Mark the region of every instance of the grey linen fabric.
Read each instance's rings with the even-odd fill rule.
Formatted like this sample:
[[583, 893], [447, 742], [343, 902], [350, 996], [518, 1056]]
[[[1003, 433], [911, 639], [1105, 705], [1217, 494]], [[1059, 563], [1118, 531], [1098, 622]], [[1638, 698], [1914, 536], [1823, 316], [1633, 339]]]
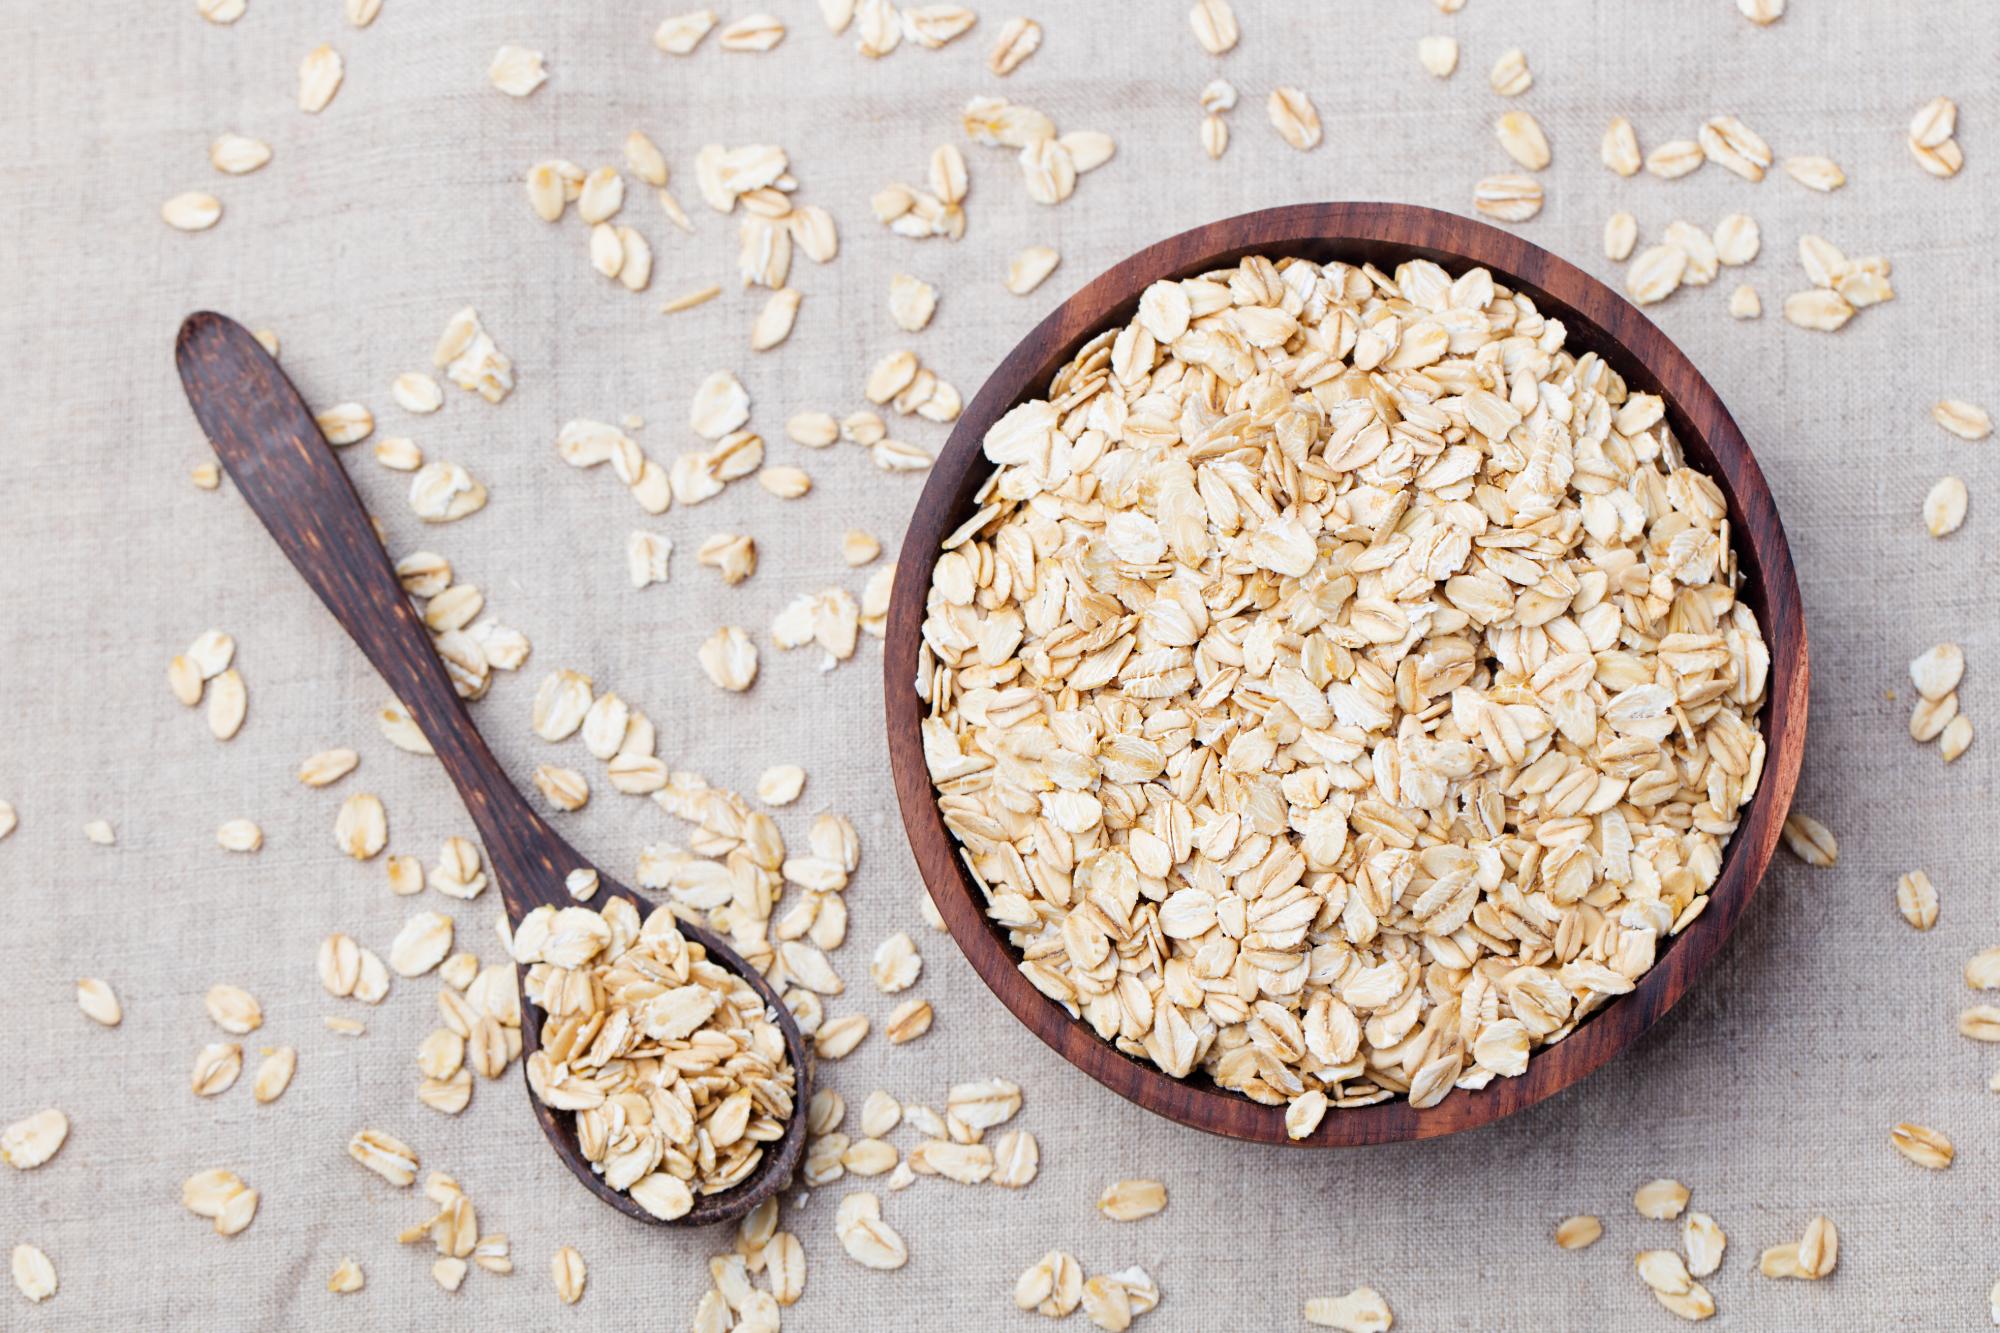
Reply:
[[[346, 861], [330, 835], [341, 796], [370, 789], [388, 804], [392, 850], [424, 858], [470, 825], [435, 764], [390, 749], [372, 721], [387, 692], [235, 497], [188, 484], [205, 453], [169, 356], [179, 318], [209, 306], [280, 333], [286, 369], [317, 404], [352, 399], [491, 487], [485, 513], [426, 529], [364, 444], [345, 455], [393, 550], [437, 549], [535, 649], [474, 711], [510, 773], [566, 761], [592, 775], [597, 797], [561, 826], [615, 873], [685, 831], [649, 804], [612, 794], [578, 747], [549, 748], [527, 729], [533, 688], [554, 667], [582, 669], [653, 717], [667, 761], [747, 792], [768, 763], [802, 763], [811, 781], [780, 823], [796, 845], [814, 809], [849, 813], [864, 841], [836, 1011], [868, 1013], [879, 1030], [823, 1077], [856, 1109], [872, 1087], [938, 1106], [950, 1081], [997, 1074], [1020, 1082], [1044, 1166], [1022, 1193], [927, 1179], [883, 1202], [912, 1255], [901, 1273], [864, 1272], [840, 1253], [830, 1222], [847, 1180], [785, 1205], [809, 1263], [788, 1328], [1031, 1328], [1009, 1299], [1016, 1274], [1053, 1246], [1097, 1272], [1141, 1263], [1165, 1293], [1149, 1329], [1298, 1328], [1305, 1298], [1373, 1284], [1409, 1329], [1665, 1328], [1630, 1259], [1679, 1235], [1632, 1212], [1634, 1186], [1670, 1174], [1729, 1232], [1716, 1328], [1981, 1325], [1995, 1276], [1992, 1055], [1954, 1034], [1962, 958], [1994, 941], [1991, 739], [1951, 767], [1906, 738], [1907, 658], [1942, 637], [1966, 646], [1965, 709], [1988, 726], [2000, 636], [1992, 614], [1995, 446], [1951, 440], [1927, 420], [1941, 395], [1996, 403], [1993, 53], [2000, 11], [1984, 0], [1909, 5], [1807, 0], [1761, 31], [1724, 0], [1475, 0], [1453, 17], [1425, 5], [1239, 3], [1243, 44], [1219, 60], [1194, 45], [1181, 2], [1025, 5], [1047, 28], [1043, 50], [1004, 82], [982, 64], [1008, 5], [951, 48], [864, 60], [801, 0], [771, 0], [792, 31], [772, 54], [663, 57], [647, 38], [668, 7], [388, 1], [373, 28], [348, 29], [336, 4], [257, 1], [233, 28], [206, 25], [187, 1], [107, 9], [0, 0], [15, 49], [0, 136], [0, 342], [7, 349], [0, 627], [9, 716], [0, 730], [0, 788], [21, 826], [0, 848], [1, 1122], [53, 1103], [75, 1124], [62, 1154], [34, 1173], [0, 1172], [0, 1243], [42, 1245], [63, 1285], [44, 1307], [0, 1292], [5, 1328], [683, 1327], [727, 1238], [640, 1228], [589, 1199], [544, 1148], [514, 1072], [448, 1119], [415, 1102], [415, 1044], [434, 1023], [434, 978], [401, 982], [377, 1010], [330, 999], [313, 978], [317, 940], [340, 928], [382, 953], [408, 911], [442, 907], [489, 962], [498, 903], [394, 899], [379, 864]], [[782, 438], [795, 409], [853, 410], [869, 364], [904, 345], [965, 392], [1061, 297], [1143, 242], [1250, 207], [1327, 198], [1392, 198], [1466, 211], [1477, 178], [1508, 167], [1490, 124], [1509, 105], [1533, 111], [1555, 144], [1546, 209], [1520, 232], [1615, 282], [1598, 237], [1612, 209], [1633, 210], [1645, 234], [1746, 209], [1763, 224], [1764, 254], [1654, 314], [1717, 386], [1755, 446], [1789, 529], [1810, 621], [1815, 687], [1801, 802], [1840, 836], [1839, 867], [1814, 873], [1781, 854], [1729, 949], [1670, 1019], [1582, 1086], [1493, 1128], [1444, 1141], [1317, 1155], [1237, 1146], [1162, 1122], [1100, 1090], [1021, 1030], [917, 911], [919, 888], [890, 799], [875, 641], [834, 672], [769, 645], [764, 627], [798, 593], [863, 582], [837, 555], [848, 527], [897, 539], [923, 478], [881, 476], [851, 446], [812, 454]], [[564, 419], [641, 413], [653, 457], [690, 447], [688, 395], [716, 367], [741, 374], [773, 460], [807, 467], [814, 493], [783, 505], [747, 482], [708, 504], [648, 520], [605, 473], [572, 473], [552, 448]], [[783, 144], [806, 200], [839, 218], [838, 262], [792, 265], [804, 310], [781, 351], [746, 349], [760, 293], [735, 286], [734, 225], [699, 202], [692, 157], [706, 142]], [[623, 215], [654, 242], [654, 288], [634, 297], [589, 271], [583, 228], [537, 221], [519, 183], [534, 160], [612, 163], [634, 127], [664, 146], [697, 234], [683, 237], [635, 187]], [[469, 1191], [485, 1228], [510, 1234], [520, 1272], [444, 1294], [394, 1234], [429, 1210], [346, 1159], [344, 1141], [364, 1124], [402, 1136]], [[1852, 181], [1832, 196], [1707, 168], [1682, 181], [1618, 180], [1595, 161], [1600, 130], [1622, 111], [1648, 148], [1733, 111], [1786, 154], [1830, 154]], [[957, 113], [973, 92], [996, 92], [1117, 138], [1118, 154], [1058, 209], [1032, 204], [1007, 153], [966, 143]], [[298, 1077], [278, 1104], [187, 1091], [209, 984], [246, 986], [267, 1014], [245, 1046], [297, 1045]], [[409, 418], [387, 392], [468, 302], [519, 366], [519, 391], [498, 409], [453, 389], [442, 414]], [[1894, 260], [1898, 297], [1829, 338], [1781, 320], [1802, 232]], [[973, 171], [965, 240], [908, 242], [872, 222], [868, 196], [959, 142]], [[164, 687], [166, 660], [208, 627], [233, 631], [252, 702], [243, 734], [223, 746]], [[937, 1027], [912, 1048], [889, 1048], [865, 960], [896, 929], [918, 939]], [[1823, 1211], [1841, 1227], [1840, 1270], [1820, 1285], [1759, 1279], [1754, 1256]], [[255, 1225], [226, 1241], [177, 1203], [183, 1177], [223, 1165], [264, 1193]], [[1934, 182], [1903, 147], [1909, 114], [1938, 92], [1961, 99], [1965, 173]], [[767, 639], [756, 689], [724, 697], [696, 673], [696, 644], [724, 622]], [[1272, 133], [1262, 103], [1278, 82], [1311, 92], [1327, 142], [1302, 156]], [[506, 40], [546, 51], [553, 78], [525, 102], [491, 89], [484, 68]], [[298, 60], [323, 41], [346, 56], [346, 84], [322, 116], [294, 106]], [[1165, 1180], [1168, 1210], [1131, 1226], [1095, 1214], [1098, 1191], [1127, 1174]], [[1224, 159], [1201, 156], [1196, 92], [1218, 74], [1242, 91]], [[1921, 496], [1947, 470], [1971, 485], [1967, 528], [1941, 543], [1922, 531]], [[1927, 1174], [1889, 1149], [1888, 1127], [1908, 1117], [1952, 1135], [1959, 1163]], [[719, 530], [759, 539], [757, 576], [726, 590], [693, 550]], [[672, 583], [631, 590], [622, 545], [634, 528], [673, 537]], [[1941, 889], [1941, 922], [1920, 936], [1895, 915], [1895, 876], [1922, 865]], [[886, 312], [892, 271], [940, 286], [934, 325], [904, 335]], [[268, 139], [272, 164], [240, 180], [210, 170], [206, 144], [228, 129]], [[1034, 242], [1059, 247], [1063, 267], [1027, 300], [1001, 289], [1007, 258]], [[159, 203], [192, 188], [224, 200], [222, 224], [193, 237], [161, 225]], [[363, 752], [359, 772], [321, 793], [291, 778], [304, 755], [338, 743]], [[71, 996], [80, 975], [110, 979], [128, 1014], [115, 1032], [88, 1024]], [[1507, 46], [1526, 50], [1536, 84], [1514, 104], [1491, 93], [1485, 71]], [[567, 1243], [590, 1264], [583, 1303], [558, 1307], [547, 1263]], [[1549, 1233], [1571, 1211], [1604, 1216], [1599, 1246], [1561, 1254]], [[1417, 38], [1451, 32], [1464, 56], [1447, 83], [1420, 70]], [[225, 855], [212, 833], [234, 816], [263, 825], [261, 854]], [[324, 1280], [350, 1254], [367, 1269], [366, 1292], [336, 1299]], [[1736, 280], [1757, 286], [1766, 317], [1739, 324], [1724, 309]], [[722, 299], [666, 319], [663, 298], [714, 281]], [[365, 1038], [325, 1031], [330, 1013], [366, 1018]], [[91, 818], [116, 825], [116, 848], [84, 842]], [[937, 448], [943, 428], [897, 422], [905, 437]]]

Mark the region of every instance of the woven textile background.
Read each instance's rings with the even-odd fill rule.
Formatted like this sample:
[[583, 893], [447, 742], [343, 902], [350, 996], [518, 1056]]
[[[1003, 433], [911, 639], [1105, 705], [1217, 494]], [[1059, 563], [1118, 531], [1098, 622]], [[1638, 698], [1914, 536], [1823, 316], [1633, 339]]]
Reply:
[[[333, 813], [347, 791], [381, 794], [395, 851], [423, 858], [470, 824], [435, 764], [391, 749], [372, 720], [387, 692], [233, 494], [188, 483], [205, 450], [173, 375], [171, 338], [185, 312], [210, 306], [281, 334], [284, 366], [317, 404], [353, 399], [491, 488], [484, 513], [426, 529], [364, 444], [345, 457], [396, 551], [439, 550], [535, 648], [474, 712], [512, 774], [558, 757], [527, 728], [534, 685], [557, 666], [584, 670], [652, 715], [667, 762], [747, 792], [768, 763], [801, 763], [811, 781], [780, 824], [797, 843], [814, 809], [849, 813], [864, 842], [836, 1011], [868, 1012], [879, 1031], [823, 1076], [857, 1108], [871, 1088], [939, 1105], [949, 1082], [997, 1073], [1021, 1083], [1044, 1165], [1025, 1192], [923, 1179], [884, 1203], [912, 1258], [889, 1275], [850, 1263], [831, 1235], [843, 1181], [785, 1206], [809, 1258], [793, 1329], [1037, 1327], [1010, 1302], [1015, 1275], [1052, 1247], [1099, 1271], [1141, 1263], [1165, 1294], [1141, 1330], [1292, 1329], [1306, 1298], [1373, 1284], [1404, 1329], [1593, 1330], [1671, 1326], [1632, 1272], [1632, 1253], [1679, 1240], [1630, 1208], [1637, 1183], [1675, 1175], [1730, 1234], [1713, 1327], [1766, 1330], [1984, 1324], [2000, 1188], [1993, 1053], [1955, 1035], [1963, 958], [1996, 942], [1992, 738], [1950, 767], [1906, 737], [1909, 657], [1943, 637], [1966, 647], [1965, 710], [1996, 728], [1996, 445], [1957, 442], [1928, 420], [1939, 396], [1998, 402], [1994, 63], [2000, 11], [1986, 0], [1798, 0], [1775, 27], [1754, 29], [1727, 0], [1475, 0], [1451, 17], [1421, 0], [1238, 4], [1242, 45], [1213, 59], [1190, 36], [1183, 3], [991, 3], [957, 44], [866, 61], [803, 0], [767, 0], [792, 30], [773, 53], [662, 56], [648, 36], [671, 6], [388, 0], [372, 28], [349, 29], [335, 0], [254, 0], [240, 23], [211, 27], [188, 0], [118, 8], [0, 2], [15, 53], [0, 113], [1, 661], [0, 791], [21, 822], [0, 848], [0, 1124], [52, 1103], [74, 1121], [67, 1146], [36, 1172], [0, 1172], [0, 1247], [32, 1240], [54, 1259], [62, 1291], [39, 1308], [0, 1288], [0, 1328], [682, 1328], [727, 1237], [645, 1229], [600, 1207], [560, 1168], [534, 1128], [517, 1071], [449, 1119], [415, 1102], [415, 1044], [434, 1024], [434, 979], [403, 981], [377, 1010], [329, 999], [314, 980], [316, 942], [336, 928], [383, 952], [408, 911], [442, 907], [489, 962], [498, 900], [405, 902], [332, 844]], [[1509, 167], [1490, 125], [1510, 105], [1533, 111], [1555, 145], [1546, 208], [1520, 233], [1617, 283], [1599, 240], [1608, 213], [1629, 208], [1647, 235], [1743, 209], [1762, 223], [1763, 255], [1653, 313], [1714, 383], [1753, 443], [1790, 531], [1813, 639], [1812, 732], [1798, 801], [1840, 836], [1839, 867], [1814, 873], [1781, 853], [1732, 944], [1674, 1015], [1583, 1085], [1491, 1129], [1439, 1142], [1310, 1156], [1204, 1138], [1115, 1100], [1021, 1030], [917, 911], [917, 883], [889, 794], [877, 641], [833, 672], [769, 646], [765, 626], [798, 593], [863, 581], [839, 561], [838, 535], [863, 526], [893, 550], [923, 477], [880, 475], [851, 447], [812, 454], [782, 438], [795, 409], [853, 410], [872, 361], [904, 345], [965, 392], [1060, 298], [1140, 244], [1249, 207], [1371, 197], [1469, 211], [1474, 180]], [[553, 450], [563, 420], [640, 413], [653, 457], [686, 448], [689, 392], [719, 367], [741, 375], [774, 460], [809, 469], [814, 493], [783, 505], [751, 484], [650, 521], [606, 474], [571, 472]], [[780, 351], [747, 350], [760, 294], [734, 285], [735, 224], [702, 206], [692, 158], [707, 143], [784, 145], [801, 191], [840, 222], [838, 261], [792, 266], [804, 310]], [[634, 127], [663, 145], [696, 234], [675, 232], [636, 187], [625, 210], [657, 252], [652, 291], [636, 297], [590, 272], [582, 227], [536, 220], [520, 179], [537, 159], [613, 164]], [[427, 1250], [393, 1241], [429, 1209], [348, 1161], [342, 1144], [364, 1124], [402, 1136], [466, 1187], [486, 1228], [510, 1234], [519, 1273], [438, 1290]], [[1831, 196], [1708, 167], [1683, 180], [1617, 179], [1596, 161], [1606, 119], [1626, 113], [1648, 148], [1733, 111], [1785, 154], [1831, 155], [1852, 181]], [[966, 142], [958, 111], [988, 91], [1117, 138], [1117, 155], [1055, 209], [1030, 202], [1009, 154]], [[276, 1105], [188, 1092], [210, 984], [249, 988], [267, 1015], [245, 1046], [297, 1045], [297, 1080]], [[468, 302], [518, 365], [519, 390], [497, 409], [453, 389], [441, 414], [412, 419], [387, 393]], [[1892, 259], [1898, 297], [1829, 337], [1783, 323], [1801, 232]], [[965, 239], [909, 242], [873, 222], [867, 200], [951, 141], [973, 173]], [[234, 632], [252, 703], [243, 734], [224, 746], [165, 689], [166, 660], [208, 627]], [[888, 1047], [866, 957], [895, 929], [917, 938], [937, 1026], [914, 1047]], [[561, 825], [587, 853], [628, 876], [643, 845], [686, 835], [650, 803], [616, 797], [587, 762], [598, 797]], [[226, 1241], [178, 1205], [184, 1176], [227, 1165], [264, 1193], [255, 1224]], [[1959, 98], [1967, 169], [1948, 183], [1921, 174], [1902, 142], [1910, 113], [1939, 92]], [[1758, 1278], [1754, 1257], [1824, 1212], [1841, 1228], [1840, 1269], [1817, 1285]], [[755, 690], [725, 697], [697, 674], [695, 646], [724, 622], [767, 640]], [[1263, 100], [1277, 82], [1312, 94], [1327, 141], [1300, 155], [1270, 129]], [[526, 101], [493, 90], [485, 66], [508, 40], [544, 50], [553, 77]], [[1129, 1226], [1096, 1215], [1098, 1191], [1128, 1174], [1167, 1182], [1167, 1211]], [[295, 107], [298, 61], [321, 41], [345, 55], [346, 83], [324, 115]], [[1219, 163], [1200, 152], [1196, 93], [1219, 74], [1243, 94]], [[1890, 1150], [1888, 1127], [1907, 1118], [1951, 1134], [1959, 1162], [1928, 1174]], [[1921, 497], [1948, 470], [1971, 486], [1971, 519], [1943, 542], [1924, 534]], [[757, 575], [727, 590], [693, 553], [715, 531], [755, 535]], [[672, 582], [633, 591], [622, 548], [635, 527], [674, 538]], [[1043, 49], [1005, 81], [983, 59], [1012, 12], [1042, 20]], [[1918, 935], [1894, 911], [1895, 876], [1922, 865], [1942, 892], [1940, 924]], [[936, 321], [912, 336], [887, 317], [893, 271], [938, 284]], [[213, 172], [206, 145], [230, 129], [268, 140], [275, 160], [242, 179]], [[1033, 242], [1060, 248], [1063, 266], [1025, 300], [1001, 288], [1007, 258]], [[160, 202], [191, 188], [219, 195], [226, 216], [199, 236], [161, 225]], [[334, 743], [361, 750], [361, 770], [326, 792], [293, 781], [299, 759]], [[576, 1309], [557, 1305], [547, 1262], [563, 1243], [586, 1256], [590, 1286]], [[73, 981], [109, 978], [128, 1016], [108, 1032], [77, 1013]], [[1485, 71], [1507, 46], [1526, 50], [1536, 83], [1514, 104], [1489, 90]], [[1418, 37], [1455, 34], [1462, 67], [1441, 83], [1417, 65]], [[1562, 1254], [1549, 1231], [1568, 1212], [1600, 1213], [1605, 1240]], [[213, 830], [235, 816], [263, 825], [260, 855], [219, 852]], [[686, 315], [656, 313], [666, 296], [717, 281], [725, 295]], [[349, 1254], [367, 1270], [364, 1293], [331, 1297], [325, 1278]], [[1736, 323], [1724, 308], [1736, 280], [1757, 286], [1766, 316]], [[365, 1038], [325, 1031], [331, 1012], [365, 1016]], [[898, 432], [935, 449], [946, 429], [913, 421]], [[84, 841], [92, 818], [116, 825], [115, 848]]]

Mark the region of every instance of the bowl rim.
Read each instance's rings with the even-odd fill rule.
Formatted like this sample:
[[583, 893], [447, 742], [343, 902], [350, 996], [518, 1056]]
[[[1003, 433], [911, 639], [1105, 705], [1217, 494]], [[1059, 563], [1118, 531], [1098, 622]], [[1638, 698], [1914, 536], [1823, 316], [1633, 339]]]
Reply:
[[[1621, 295], [1577, 267], [1517, 235], [1464, 217], [1414, 205], [1331, 201], [1258, 210], [1198, 226], [1147, 246], [1094, 278], [1036, 325], [994, 369], [959, 418], [915, 506], [900, 552], [884, 644], [884, 703], [893, 776], [902, 822], [919, 872], [958, 949], [1008, 1010], [1064, 1059], [1127, 1100], [1184, 1125], [1243, 1140], [1314, 1147], [1348, 1146], [1437, 1137], [1504, 1119], [1573, 1085], [1638, 1038], [1685, 994], [1740, 921], [1775, 850], [1796, 786], [1807, 720], [1810, 662], [1795, 569], [1773, 498], [1747, 442], [1712, 387], [1664, 333]], [[971, 510], [970, 497], [992, 469], [980, 452], [986, 430], [1017, 402], [1044, 393], [1051, 376], [1090, 338], [1130, 317], [1147, 285], [1222, 268], [1256, 252], [1359, 263], [1429, 258], [1450, 268], [1480, 267], [1566, 325], [1572, 350], [1599, 350], [1633, 389], [1659, 393], [1686, 460], [1716, 480], [1726, 494], [1743, 598], [1757, 610], [1772, 659], [1762, 729], [1768, 750], [1760, 784], [1731, 839], [1706, 910], [1669, 943], [1631, 992], [1604, 1005], [1558, 1043], [1537, 1049], [1523, 1074], [1471, 1092], [1460, 1088], [1421, 1112], [1401, 1098], [1330, 1114], [1302, 1141], [1285, 1135], [1282, 1106], [1265, 1106], [1197, 1075], [1181, 1080], [1120, 1051], [1036, 988], [1017, 968], [1019, 955], [982, 912], [977, 890], [938, 811], [919, 737], [925, 707], [914, 685], [926, 596], [942, 540]]]

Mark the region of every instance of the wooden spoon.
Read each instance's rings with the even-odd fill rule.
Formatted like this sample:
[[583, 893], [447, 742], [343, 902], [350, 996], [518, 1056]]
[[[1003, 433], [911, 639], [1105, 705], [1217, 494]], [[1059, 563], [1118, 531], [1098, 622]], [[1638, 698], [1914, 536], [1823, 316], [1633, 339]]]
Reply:
[[[243, 326], [214, 312], [197, 312], [181, 325], [176, 352], [179, 373], [194, 413], [242, 496], [305, 580], [373, 663], [434, 748], [477, 828], [512, 925], [539, 905], [574, 906], [564, 881], [572, 870], [596, 868], [539, 817], [508, 778], [467, 715], [345, 472], [326, 442], [309, 409], [278, 364]], [[770, 984], [727, 944], [705, 929], [683, 921], [679, 930], [756, 988], [781, 1027], [796, 1078], [794, 1109], [781, 1140], [769, 1146], [752, 1175], [724, 1192], [701, 1196], [675, 1225], [704, 1225], [736, 1220], [789, 1184], [803, 1152], [811, 1067], [809, 1051], [790, 1011]], [[662, 1221], [604, 1183], [578, 1149], [572, 1114], [559, 1115], [530, 1093], [534, 1114], [563, 1163], [606, 1204], [643, 1222]], [[600, 894], [625, 897], [645, 916], [652, 905], [599, 869]], [[524, 1005], [523, 1066], [540, 1044], [534, 1008]]]

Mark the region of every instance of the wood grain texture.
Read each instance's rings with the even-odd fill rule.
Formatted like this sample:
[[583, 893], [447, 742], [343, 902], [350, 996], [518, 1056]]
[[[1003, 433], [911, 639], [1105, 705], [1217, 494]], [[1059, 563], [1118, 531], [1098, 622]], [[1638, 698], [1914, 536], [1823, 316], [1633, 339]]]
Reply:
[[1280, 1108], [1261, 1106], [1200, 1076], [1179, 1081], [1107, 1044], [1021, 976], [1017, 953], [983, 913], [981, 899], [937, 810], [918, 734], [925, 706], [913, 686], [926, 596], [941, 540], [973, 510], [972, 496], [991, 471], [979, 448], [989, 426], [1019, 402], [1043, 395], [1051, 378], [1091, 336], [1132, 319], [1141, 292], [1155, 280], [1195, 276], [1254, 254], [1374, 263], [1387, 271], [1408, 259], [1431, 259], [1455, 271], [1481, 265], [1566, 325], [1572, 352], [1597, 351], [1634, 389], [1660, 394], [1689, 464], [1713, 478], [1726, 494], [1745, 600], [1759, 616], [1772, 656], [1768, 701], [1760, 722], [1769, 749], [1761, 783], [1729, 845], [1707, 910], [1665, 948], [1634, 990], [1594, 1014], [1561, 1043], [1535, 1051], [1524, 1074], [1475, 1092], [1458, 1090], [1421, 1112], [1402, 1100], [1329, 1113], [1302, 1146], [1337, 1147], [1434, 1137], [1480, 1126], [1524, 1109], [1572, 1085], [1634, 1041], [1685, 994], [1740, 920], [1776, 847], [1797, 780], [1807, 723], [1808, 648], [1795, 573], [1782, 524], [1751, 449], [1711, 386], [1664, 334], [1621, 296], [1575, 267], [1518, 236], [1470, 219], [1414, 206], [1378, 203], [1292, 205], [1250, 213], [1184, 232], [1140, 251], [1088, 284], [1037, 326], [995, 370], [962, 415], [929, 477], [901, 549], [885, 644], [885, 708], [898, 804], [920, 872], [957, 945], [1005, 1007], [1066, 1059], [1119, 1095], [1182, 1124], [1241, 1139], [1287, 1144]]
[[[183, 385], [198, 420], [240, 493], [308, 584], [368, 657], [427, 737], [473, 819], [511, 924], [541, 905], [574, 906], [563, 882], [574, 868], [599, 870], [599, 906], [608, 894], [627, 898], [645, 916], [653, 906], [595, 866], [552, 829], [507, 776], [470, 720], [346, 473], [287, 375], [245, 328], [221, 315], [201, 311], [184, 321], [175, 351]], [[803, 1152], [813, 1055], [778, 992], [723, 941], [700, 926], [683, 921], [679, 928], [721, 964], [751, 981], [782, 1027], [797, 1081], [796, 1107], [783, 1140], [768, 1147], [759, 1168], [744, 1182], [718, 1195], [698, 1196], [693, 1210], [673, 1225], [705, 1225], [736, 1220], [789, 1183]], [[543, 1132], [565, 1163], [598, 1197], [621, 1212], [651, 1224], [660, 1221], [602, 1182], [578, 1150], [571, 1114], [557, 1113], [530, 1094], [528, 1098]], [[530, 1005], [523, 1026], [523, 1067], [540, 1042]]]

